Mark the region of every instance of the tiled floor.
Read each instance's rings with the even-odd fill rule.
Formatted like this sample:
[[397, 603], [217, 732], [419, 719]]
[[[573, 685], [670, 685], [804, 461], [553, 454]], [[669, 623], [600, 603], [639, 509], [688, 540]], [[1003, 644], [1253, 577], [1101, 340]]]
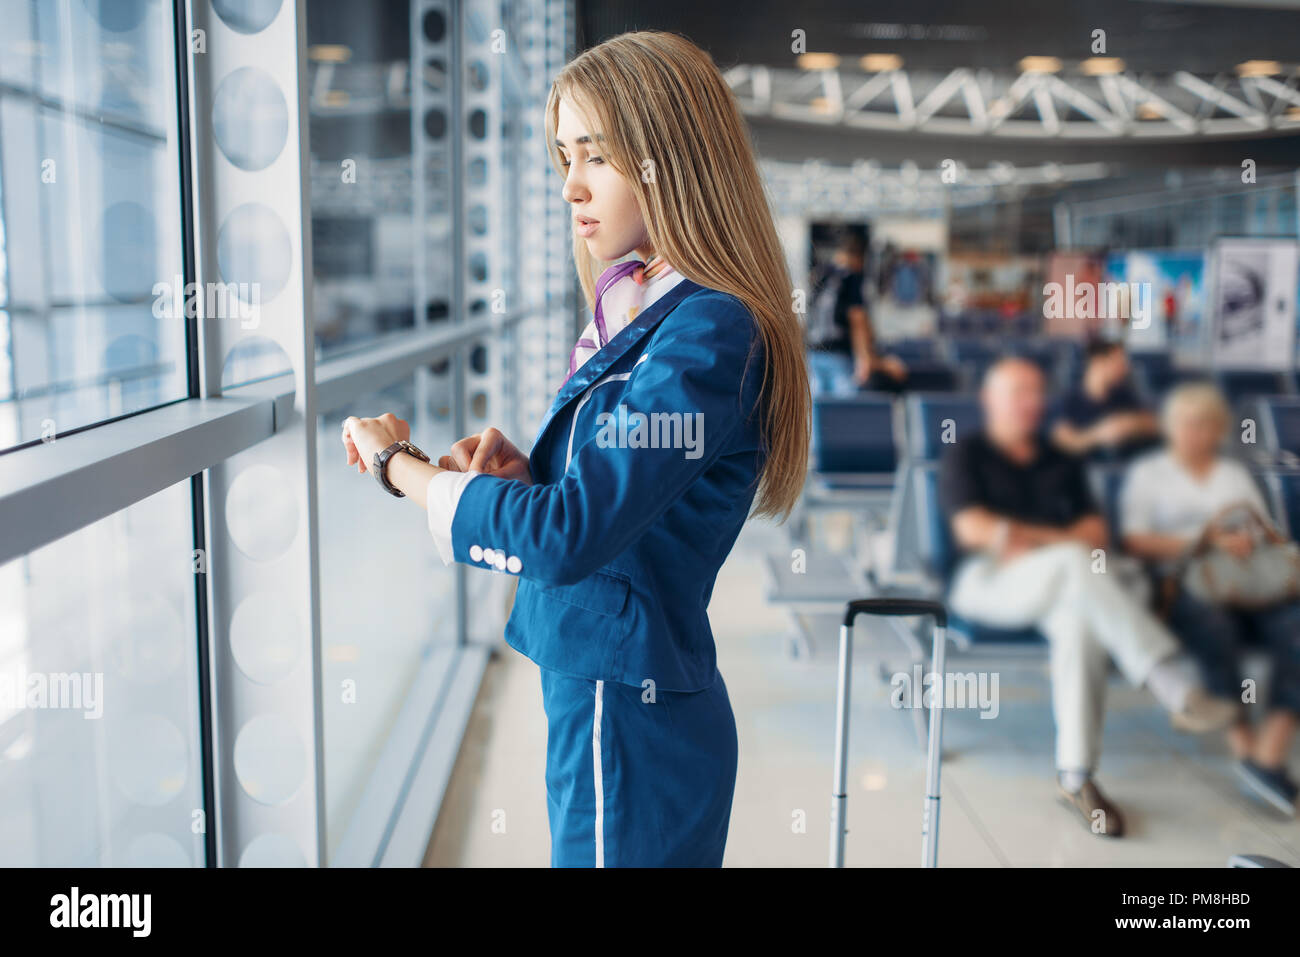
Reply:
[[[1172, 731], [1148, 693], [1112, 682], [1100, 783], [1127, 815], [1130, 835], [1117, 841], [1094, 836], [1056, 801], [1052, 769], [1052, 722], [1044, 667], [1034, 661], [1000, 669], [1000, 712], [994, 720], [981, 720], [976, 711], [946, 711], [940, 866], [1223, 866], [1233, 852], [1265, 854], [1300, 867], [1300, 825], [1254, 803], [1238, 792], [1220, 741], [1184, 737]], [[728, 866], [826, 866], [829, 831], [835, 692], [835, 633], [818, 638], [812, 660], [794, 661], [786, 654], [787, 619], [763, 600], [762, 552], [785, 542], [779, 529], [751, 522], [720, 575], [711, 610], [721, 665], [738, 720], [740, 763], [726, 862]], [[537, 670], [528, 660], [505, 647], [489, 670], [426, 861], [433, 866], [546, 866], [549, 853], [543, 773], [546, 735]], [[897, 666], [896, 644], [859, 618], [860, 649], [855, 662], [847, 862], [849, 866], [918, 866], [925, 759], [908, 714], [890, 707], [889, 685], [880, 677], [878, 649], [888, 652]]]

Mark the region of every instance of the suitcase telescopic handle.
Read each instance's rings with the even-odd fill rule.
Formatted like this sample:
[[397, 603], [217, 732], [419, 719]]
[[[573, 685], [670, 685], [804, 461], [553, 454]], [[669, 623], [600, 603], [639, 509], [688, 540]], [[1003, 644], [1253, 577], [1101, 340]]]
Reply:
[[946, 628], [946, 610], [943, 604], [929, 600], [905, 598], [868, 598], [849, 602], [846, 607], [843, 623], [845, 627], [852, 627], [855, 619], [860, 614], [883, 616], [933, 616], [937, 626]]

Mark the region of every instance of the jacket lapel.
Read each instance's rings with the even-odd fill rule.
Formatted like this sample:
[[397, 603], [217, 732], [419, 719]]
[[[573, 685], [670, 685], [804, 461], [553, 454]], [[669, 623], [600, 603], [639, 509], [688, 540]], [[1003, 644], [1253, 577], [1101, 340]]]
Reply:
[[576, 371], [559, 390], [538, 431], [533, 447], [536, 449], [558, 412], [604, 374], [614, 363], [662, 321], [683, 298], [701, 287], [684, 276], [680, 282], [648, 307]]

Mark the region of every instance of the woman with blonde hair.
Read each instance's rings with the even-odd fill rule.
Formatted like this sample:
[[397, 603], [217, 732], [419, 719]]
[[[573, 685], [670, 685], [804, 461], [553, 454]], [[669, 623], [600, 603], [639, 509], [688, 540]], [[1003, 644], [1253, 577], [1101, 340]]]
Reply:
[[[1215, 385], [1191, 382], [1173, 390], [1165, 402], [1162, 422], [1168, 446], [1137, 461], [1128, 475], [1121, 499], [1123, 542], [1129, 552], [1152, 563], [1165, 588], [1169, 625], [1200, 663], [1210, 692], [1243, 702], [1238, 721], [1227, 730], [1239, 777], [1254, 795], [1288, 816], [1294, 815], [1298, 788], [1285, 767], [1300, 715], [1300, 604], [1294, 596], [1300, 570], [1282, 534], [1273, 526], [1262, 494], [1244, 464], [1222, 456], [1221, 448], [1233, 421], [1229, 406]], [[1249, 721], [1241, 654], [1248, 641], [1264, 646], [1272, 660], [1271, 699], [1258, 725]], [[1210, 583], [1197, 569], [1218, 570], [1220, 596], [1205, 587]], [[1271, 586], [1273, 593], [1248, 596], [1245, 591]]]
[[373, 471], [383, 487], [427, 507], [429, 527], [443, 557], [520, 577], [506, 641], [539, 665], [548, 729], [547, 788], [554, 866], [721, 865], [737, 768], [737, 732], [706, 612], [716, 575], [749, 514], [786, 517], [797, 499], [807, 470], [810, 398], [799, 325], [792, 309], [791, 285], [750, 143], [734, 97], [708, 55], [680, 36], [634, 31], [582, 52], [555, 79], [546, 109], [546, 139], [573, 217], [575, 263], [593, 317], [573, 348], [568, 372], [527, 456], [494, 428], [461, 440], [434, 466], [406, 441], [409, 429], [392, 415], [344, 422], [348, 462]]

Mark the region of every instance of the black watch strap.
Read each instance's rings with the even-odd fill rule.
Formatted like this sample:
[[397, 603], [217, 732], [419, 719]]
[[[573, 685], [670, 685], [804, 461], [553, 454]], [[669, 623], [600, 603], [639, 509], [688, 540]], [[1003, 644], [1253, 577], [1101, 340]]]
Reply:
[[399, 440], [382, 451], [375, 454], [371, 470], [379, 484], [390, 494], [396, 497], [405, 497], [404, 493], [392, 485], [388, 480], [386, 474], [386, 467], [391, 457], [399, 452], [405, 452], [424, 462], [430, 462], [430, 457], [407, 440]]

